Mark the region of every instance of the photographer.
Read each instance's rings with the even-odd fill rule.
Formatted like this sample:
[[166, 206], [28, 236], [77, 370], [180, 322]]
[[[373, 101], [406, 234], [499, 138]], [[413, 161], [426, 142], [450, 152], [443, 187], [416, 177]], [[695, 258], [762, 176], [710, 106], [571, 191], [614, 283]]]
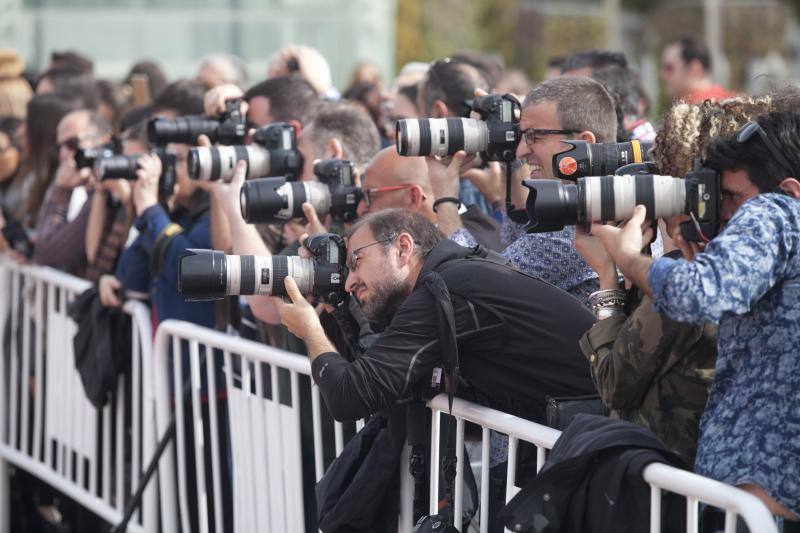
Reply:
[[109, 123], [98, 113], [85, 110], [79, 110], [67, 114], [59, 123], [57, 128], [58, 164], [53, 182], [47, 190], [36, 228], [37, 237], [34, 252], [33, 260], [39, 264], [58, 268], [70, 273], [95, 281], [97, 276], [87, 276], [87, 262], [84, 243], [94, 185], [92, 168], [77, 168], [75, 157], [78, 149], [96, 148], [109, 141], [111, 132]]
[[284, 280], [292, 303], [274, 299], [284, 324], [307, 344], [313, 374], [330, 411], [337, 420], [354, 420], [376, 412], [410, 395], [413, 388], [428, 381], [434, 368], [442, 365], [444, 360], [435, 310], [445, 295], [436, 292], [443, 287], [452, 303], [462, 382], [458, 391], [489, 406], [537, 421], [543, 420], [545, 395], [580, 395], [594, 392], [585, 359], [577, 351], [577, 340], [593, 321], [579, 303], [551, 285], [517, 272], [513, 268], [486, 260], [470, 259], [471, 251], [448, 240], [422, 215], [399, 209], [390, 209], [364, 217], [349, 233], [347, 291], [360, 301], [368, 319], [390, 324], [366, 352], [352, 363], [338, 355], [323, 330], [315, 310], [299, 292], [293, 280]]
[[[591, 142], [614, 142], [616, 138], [616, 120], [613, 100], [601, 84], [588, 78], [564, 77], [543, 82], [531, 91], [523, 101], [520, 127], [522, 138], [517, 149], [517, 157], [528, 165], [531, 179], [553, 178], [552, 157], [566, 148], [561, 141], [575, 139]], [[568, 292], [586, 304], [589, 294], [597, 289], [597, 276], [575, 250], [573, 246], [574, 228], [569, 227], [557, 232], [525, 234], [523, 225], [513, 222], [505, 216], [501, 230], [502, 241], [508, 244], [502, 254], [524, 273], [540, 278]], [[455, 176], [465, 160], [463, 153], [455, 155], [447, 167], [444, 162], [429, 159], [429, 174], [434, 190], [438, 190], [439, 198], [452, 196], [455, 186]], [[451, 228], [453, 239], [467, 247], [477, 243], [472, 235], [462, 227], [455, 204], [447, 202], [438, 206], [439, 225]], [[524, 206], [528, 190], [521, 185], [521, 180], [515, 179], [512, 185], [512, 204]]]
[[721, 140], [710, 146], [705, 163], [721, 173], [722, 219], [730, 218], [722, 232], [701, 253], [697, 245], [676, 239], [687, 260], [663, 258], [656, 261], [641, 255], [642, 237], [638, 227], [645, 218], [645, 209], [639, 205], [632, 219], [622, 227], [593, 225], [592, 232], [600, 238], [620, 269], [653, 298], [655, 309], [679, 321], [695, 323], [712, 322], [719, 323], [718, 354], [714, 381], [703, 418], [695, 468], [698, 473], [738, 486], [760, 497], [773, 513], [795, 520], [800, 519], [800, 500], [795, 485], [800, 476], [800, 425], [797, 414], [800, 368], [800, 333], [796, 319], [800, 310], [800, 184], [798, 180], [800, 113], [787, 112], [767, 114], [742, 128], [734, 137]]

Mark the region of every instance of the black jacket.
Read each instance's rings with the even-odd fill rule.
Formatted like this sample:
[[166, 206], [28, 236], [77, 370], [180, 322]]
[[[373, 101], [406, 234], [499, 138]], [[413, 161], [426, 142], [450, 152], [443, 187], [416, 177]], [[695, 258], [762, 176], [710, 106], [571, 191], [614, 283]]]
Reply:
[[[670, 450], [653, 434], [640, 426], [629, 422], [600, 416], [581, 414], [576, 416], [556, 443], [539, 475], [524, 486], [499, 514], [505, 526], [513, 531], [544, 533], [569, 532], [637, 532], [649, 530], [650, 512], [650, 487], [642, 478], [643, 469], [652, 462], [664, 462], [682, 466], [679, 456]], [[662, 493], [662, 531], [682, 531], [685, 524], [685, 507], [680, 496], [669, 493]]]
[[413, 386], [424, 379], [429, 380], [434, 368], [442, 365], [434, 298], [419, 282], [433, 270], [439, 273], [449, 289], [454, 311], [462, 381], [458, 389], [459, 396], [533, 420], [543, 420], [545, 396], [575, 396], [595, 393], [588, 364], [578, 348], [578, 340], [592, 325], [593, 317], [574, 297], [548, 283], [521, 273], [508, 266], [470, 256], [471, 250], [444, 239], [426, 257], [416, 285], [385, 330], [365, 353], [350, 363], [337, 353], [322, 354], [312, 363], [312, 373], [331, 413], [338, 420], [359, 419], [411, 395]]
[[119, 374], [123, 372], [131, 360], [131, 346], [132, 328], [129, 316], [119, 309], [104, 307], [100, 302], [97, 289], [92, 287], [77, 297], [68, 307], [69, 316], [78, 324], [78, 330], [73, 340], [75, 365], [81, 377], [86, 395], [95, 407], [102, 408], [116, 389]]

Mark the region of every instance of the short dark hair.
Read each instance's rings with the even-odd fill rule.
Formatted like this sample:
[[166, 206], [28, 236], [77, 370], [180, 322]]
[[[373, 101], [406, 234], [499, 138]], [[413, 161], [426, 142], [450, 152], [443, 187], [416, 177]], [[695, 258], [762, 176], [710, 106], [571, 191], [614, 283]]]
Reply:
[[624, 53], [600, 49], [593, 49], [568, 55], [560, 66], [563, 73], [584, 68], [588, 68], [592, 70], [610, 66], [615, 66], [623, 69], [628, 68], [628, 62]]
[[776, 161], [759, 135], [755, 134], [745, 142], [738, 142], [736, 135], [715, 141], [708, 149], [705, 164], [718, 171], [733, 170], [746, 170], [750, 180], [762, 193], [774, 190], [787, 175], [787, 171], [792, 171], [792, 177], [799, 178], [800, 172], [800, 113], [791, 111], [769, 113], [758, 118], [757, 121], [769, 138], [791, 166], [792, 168], [784, 170], [783, 166]]
[[93, 109], [97, 107], [98, 103], [98, 99], [97, 90], [95, 84], [95, 79], [92, 72], [72, 64], [65, 64], [62, 66], [57, 66], [49, 69], [40, 75], [37, 81], [37, 86], [45, 79], [49, 79], [54, 88], [54, 92], [61, 94], [70, 99], [78, 98], [81, 102], [81, 107], [88, 109]]
[[473, 100], [475, 88], [479, 88], [485, 90], [489, 90], [489, 84], [485, 77], [477, 68], [464, 62], [448, 58], [437, 61], [430, 66], [427, 76], [421, 84], [420, 89], [425, 109], [419, 110], [429, 116], [432, 111], [433, 105], [436, 100], [442, 100], [452, 114], [458, 116], [466, 116], [470, 110], [465, 101]]
[[284, 122], [295, 119], [304, 125], [312, 120], [320, 99], [314, 88], [306, 79], [298, 74], [274, 77], [256, 84], [246, 91], [243, 97], [246, 101], [258, 96], [266, 98], [270, 101], [270, 113], [277, 121]]
[[466, 50], [455, 53], [451, 57], [453, 60], [462, 62], [470, 65], [474, 67], [481, 73], [488, 83], [488, 90], [493, 89], [502, 75], [505, 69], [501, 55], [471, 50]]
[[705, 44], [700, 40], [692, 36], [684, 36], [670, 41], [668, 45], [676, 44], [680, 46], [681, 52], [681, 57], [684, 63], [688, 64], [694, 60], [699, 61], [704, 71], [709, 72], [712, 67], [711, 56]]
[[307, 127], [308, 134], [320, 154], [323, 150], [326, 143], [332, 138], [336, 138], [341, 142], [346, 158], [350, 159], [359, 169], [364, 169], [371, 159], [380, 149], [380, 137], [376, 126], [367, 112], [360, 106], [354, 103], [345, 101], [325, 102], [318, 107], [317, 115]]
[[196, 81], [183, 79], [171, 83], [165, 86], [155, 97], [152, 104], [152, 111], [155, 113], [162, 110], [173, 110], [179, 115], [199, 115], [204, 113], [204, 106], [203, 101], [206, 90], [204, 86]]
[[392, 208], [369, 214], [357, 222], [348, 232], [348, 239], [361, 228], [365, 226], [370, 230], [376, 241], [383, 241], [405, 232], [410, 234], [416, 245], [415, 249], [423, 259], [444, 238], [443, 234], [426, 218], [420, 214], [403, 208]]
[[523, 102], [523, 109], [528, 106], [549, 101], [557, 101], [557, 115], [562, 129], [578, 131], [589, 131], [595, 134], [597, 142], [615, 142], [617, 135], [617, 121], [616, 106], [612, 97], [602, 84], [590, 78], [567, 76], [544, 81], [529, 92]]
[[93, 61], [88, 57], [73, 50], [69, 50], [65, 51], [52, 51], [50, 62], [52, 67], [70, 66], [88, 73], [92, 73], [94, 68]]

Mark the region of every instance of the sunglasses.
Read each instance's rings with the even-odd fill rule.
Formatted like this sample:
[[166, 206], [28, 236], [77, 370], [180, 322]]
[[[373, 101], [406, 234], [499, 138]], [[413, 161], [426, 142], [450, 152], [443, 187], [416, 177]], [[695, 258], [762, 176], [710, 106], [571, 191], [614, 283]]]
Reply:
[[750, 140], [753, 136], [757, 134], [769, 151], [772, 156], [778, 163], [786, 173], [784, 177], [796, 176], [790, 164], [757, 121], [751, 121], [741, 128], [736, 135], [736, 141], [742, 144]]
[[71, 137], [55, 145], [58, 152], [63, 147], [65, 147], [72, 151], [76, 151], [80, 148], [80, 144], [81, 140], [77, 136]]

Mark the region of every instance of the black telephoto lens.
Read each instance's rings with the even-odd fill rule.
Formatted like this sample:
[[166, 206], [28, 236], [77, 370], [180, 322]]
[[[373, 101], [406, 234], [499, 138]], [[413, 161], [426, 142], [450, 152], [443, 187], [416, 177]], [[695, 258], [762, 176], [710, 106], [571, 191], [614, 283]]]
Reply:
[[576, 225], [579, 219], [578, 193], [576, 185], [564, 183], [560, 180], [542, 179], [526, 180], [522, 183], [530, 189], [526, 204], [526, 208], [530, 221], [527, 227], [528, 232], [534, 232], [538, 233], [545, 232], [560, 231], [567, 225]]
[[111, 179], [120, 179], [137, 180], [136, 172], [138, 164], [139, 155], [117, 155], [112, 157], [96, 160], [94, 166], [95, 174], [99, 180]]
[[278, 190], [287, 183], [285, 178], [278, 177], [262, 178], [248, 181], [243, 184], [240, 194], [240, 200], [242, 216], [249, 223], [271, 223], [276, 222], [277, 216], [280, 212], [288, 208], [287, 197]]
[[152, 144], [161, 145], [169, 143], [175, 143], [195, 145], [199, 135], [203, 134], [209, 137], [212, 143], [217, 141], [219, 121], [214, 119], [198, 116], [188, 116], [174, 119], [151, 119], [147, 126], [148, 138]]
[[224, 252], [211, 250], [193, 249], [188, 249], [186, 254], [179, 260], [179, 292], [189, 301], [202, 301], [222, 298], [226, 295], [227, 283], [227, 264]]

